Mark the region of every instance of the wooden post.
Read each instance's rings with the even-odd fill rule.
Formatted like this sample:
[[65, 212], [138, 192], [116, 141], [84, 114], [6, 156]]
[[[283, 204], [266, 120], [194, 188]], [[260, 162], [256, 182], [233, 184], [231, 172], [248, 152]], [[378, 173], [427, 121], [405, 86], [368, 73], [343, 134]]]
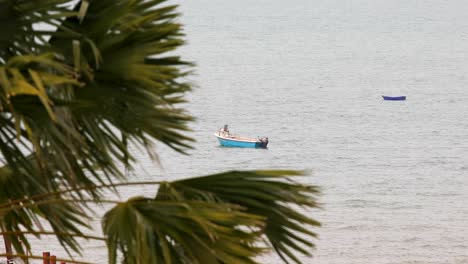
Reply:
[[50, 252], [43, 252], [43, 264], [50, 264]]
[[52, 255], [50, 260], [50, 264], [56, 264], [56, 256], [54, 255]]

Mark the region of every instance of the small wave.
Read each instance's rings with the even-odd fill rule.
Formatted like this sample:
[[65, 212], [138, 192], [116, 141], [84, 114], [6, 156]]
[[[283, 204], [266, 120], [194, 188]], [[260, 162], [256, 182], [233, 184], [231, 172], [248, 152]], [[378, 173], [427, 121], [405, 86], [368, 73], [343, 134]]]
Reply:
[[404, 243], [408, 243], [415, 242], [419, 240], [417, 237], [413, 237], [403, 240]]
[[365, 226], [363, 225], [349, 225], [345, 226], [337, 227], [336, 230], [341, 230], [339, 231], [348, 230], [353, 230], [351, 231], [361, 230], [365, 228]]

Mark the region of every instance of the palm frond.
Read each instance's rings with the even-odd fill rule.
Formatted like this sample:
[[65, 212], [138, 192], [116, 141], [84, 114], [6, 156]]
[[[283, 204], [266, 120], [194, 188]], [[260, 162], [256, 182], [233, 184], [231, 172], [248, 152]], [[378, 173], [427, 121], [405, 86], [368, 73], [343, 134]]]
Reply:
[[[244, 207], [247, 213], [262, 216], [265, 220], [265, 226], [262, 231], [268, 239], [272, 246], [282, 259], [287, 262], [288, 258], [300, 264], [300, 260], [292, 252], [297, 251], [311, 257], [311, 249], [315, 246], [311, 240], [318, 235], [309, 228], [321, 226], [319, 222], [300, 212], [291, 206], [307, 209], [318, 208], [316, 197], [319, 193], [319, 189], [315, 186], [305, 185], [289, 180], [287, 178], [301, 176], [302, 172], [292, 171], [233, 171], [223, 173], [165, 183], [159, 189], [156, 200], [179, 201], [206, 201], [228, 203]], [[304, 224], [310, 226], [304, 228]]]
[[105, 214], [103, 221], [103, 229], [108, 238], [109, 257], [110, 263], [116, 263], [119, 249], [123, 254], [125, 263], [193, 263], [207, 264], [234, 263], [255, 263], [253, 257], [257, 256], [263, 250], [254, 245], [259, 236], [255, 232], [251, 232], [250, 228], [258, 228], [262, 223], [262, 217], [242, 212], [238, 206], [227, 204], [215, 204], [210, 202], [196, 201], [159, 201], [152, 199], [137, 197], [118, 205]]
[[[160, 6], [164, 1], [117, 1], [103, 0], [91, 3], [82, 22], [75, 18], [68, 18], [63, 22], [63, 26], [77, 32], [87, 32], [84, 37], [87, 41], [81, 43], [81, 60], [82, 76], [86, 85], [75, 91], [75, 100], [87, 102], [86, 107], [72, 108], [80, 124], [96, 118], [101, 124], [104, 120], [128, 136], [129, 141], [143, 146], [155, 139], [182, 153], [190, 147], [191, 138], [181, 133], [189, 130], [186, 123], [194, 119], [176, 104], [184, 102], [182, 95], [190, 89], [190, 85], [181, 80], [188, 73], [190, 64], [177, 57], [164, 55], [169, 51], [173, 51], [184, 43], [180, 25], [172, 20], [179, 15], [174, 12], [175, 6]], [[52, 45], [66, 54], [73, 54], [73, 48], [68, 39], [55, 36], [51, 39]], [[103, 133], [98, 127], [92, 131]]]
[[[71, 11], [70, 0], [43, 0], [39, 1], [11, 0], [4, 0], [0, 2], [0, 10], [2, 29], [2, 33], [0, 36], [0, 61], [7, 61], [10, 57], [15, 56], [29, 54], [38, 54], [55, 50], [48, 44], [48, 37], [52, 36], [57, 33], [43, 28], [36, 25], [51, 25], [59, 23], [65, 18], [76, 16], [77, 12]], [[77, 33], [71, 32], [67, 36], [77, 35]]]
[[[4, 167], [0, 171], [0, 221], [2, 225], [4, 235], [9, 238], [17, 252], [24, 253], [24, 249], [22, 243], [26, 246], [26, 250], [30, 251], [30, 246], [27, 238], [24, 232], [28, 232], [34, 234], [39, 235], [42, 229], [40, 224], [40, 219], [47, 221], [51, 227], [59, 241], [67, 250], [70, 249], [76, 252], [80, 252], [81, 247], [75, 238], [78, 236], [83, 236], [82, 229], [89, 229], [89, 217], [85, 207], [80, 202], [73, 202], [74, 198], [74, 194], [67, 194], [66, 196], [54, 195], [46, 198], [49, 200], [62, 200], [66, 198], [71, 199], [69, 202], [49, 202], [45, 203], [46, 199], [34, 200], [27, 199], [18, 205], [13, 205], [12, 202], [23, 198], [27, 195], [41, 194], [47, 191], [48, 187], [42, 182], [24, 173], [16, 173]], [[76, 234], [72, 236], [66, 234]]]
[[[49, 34], [50, 39], [47, 43], [51, 48], [37, 49], [32, 52], [1, 57], [5, 61], [0, 68], [0, 106], [6, 114], [0, 131], [5, 145], [0, 148], [7, 163], [13, 170], [26, 169], [27, 175], [38, 173], [31, 168], [39, 165], [41, 175], [51, 175], [65, 187], [92, 186], [93, 182], [85, 175], [91, 175], [97, 183], [109, 183], [124, 176], [115, 164], [120, 161], [130, 167], [135, 158], [128, 152], [128, 143], [144, 146], [150, 152], [155, 138], [181, 152], [190, 147], [188, 143], [193, 139], [182, 134], [187, 128], [187, 122], [193, 119], [183, 110], [175, 107], [185, 91], [189, 90], [189, 85], [178, 81], [184, 74], [179, 68], [184, 62], [173, 56], [167, 58], [159, 53], [168, 48], [168, 43], [175, 48], [181, 41], [180, 26], [170, 21], [178, 15], [173, 12], [174, 7], [153, 8], [164, 1], [97, 1], [90, 5], [86, 17], [81, 25], [76, 17], [67, 12], [78, 13], [78, 5], [74, 8], [64, 6], [68, 1], [43, 1], [41, 5], [25, 1], [3, 1], [9, 5], [5, 14], [16, 14], [21, 23], [48, 23], [57, 30], [42, 31], [34, 28], [28, 31], [17, 31], [16, 34]], [[16, 137], [24, 148], [18, 149], [13, 142]], [[158, 30], [165, 33], [153, 38], [151, 34]], [[97, 64], [100, 60], [106, 62], [100, 69]], [[31, 20], [30, 16], [37, 16], [43, 20]], [[32, 158], [25, 158], [33, 152]], [[145, 30], [135, 30], [136, 26]], [[154, 54], [159, 54], [158, 58], [153, 58]], [[15, 162], [8, 157], [16, 157]]]

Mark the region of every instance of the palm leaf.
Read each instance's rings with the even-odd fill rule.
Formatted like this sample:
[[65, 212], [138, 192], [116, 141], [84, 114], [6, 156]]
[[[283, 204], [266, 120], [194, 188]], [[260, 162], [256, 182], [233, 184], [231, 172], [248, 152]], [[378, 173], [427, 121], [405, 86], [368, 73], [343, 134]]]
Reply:
[[246, 208], [246, 212], [265, 218], [264, 233], [275, 250], [286, 263], [289, 258], [298, 263], [301, 261], [292, 252], [298, 251], [307, 256], [311, 256], [311, 249], [314, 245], [309, 238], [316, 238], [316, 233], [303, 226], [305, 224], [311, 227], [319, 227], [320, 223], [295, 209], [290, 206], [298, 206], [304, 208], [317, 208], [316, 196], [319, 192], [318, 187], [300, 184], [292, 181], [284, 181], [289, 177], [301, 177], [302, 173], [295, 171], [254, 171], [250, 172], [232, 171], [202, 177], [183, 180], [163, 184], [158, 192], [156, 200], [183, 201], [190, 201], [197, 200], [235, 204]]
[[[33, 25], [40, 24], [49, 25], [59, 23], [60, 20], [69, 17], [76, 16], [77, 12], [71, 11], [69, 7], [71, 1], [67, 0], [52, 0], [30, 1], [4, 0], [0, 2], [0, 13], [2, 28], [2, 33], [0, 36], [0, 59], [6, 61], [12, 56], [27, 54], [37, 54], [54, 50], [44, 37], [54, 35], [55, 32], [43, 29], [45, 27], [36, 27]], [[77, 35], [73, 31], [66, 35], [68, 36]]]
[[121, 203], [106, 213], [103, 222], [103, 229], [108, 238], [108, 243], [110, 263], [116, 263], [119, 248], [122, 252], [126, 263], [201, 263], [205, 264], [232, 263], [256, 263], [252, 258], [263, 251], [254, 244], [259, 236], [255, 233], [245, 229], [258, 227], [263, 222], [261, 217], [242, 212], [238, 206], [227, 204], [217, 204], [199, 201], [161, 201], [145, 198], [134, 198], [124, 203]]

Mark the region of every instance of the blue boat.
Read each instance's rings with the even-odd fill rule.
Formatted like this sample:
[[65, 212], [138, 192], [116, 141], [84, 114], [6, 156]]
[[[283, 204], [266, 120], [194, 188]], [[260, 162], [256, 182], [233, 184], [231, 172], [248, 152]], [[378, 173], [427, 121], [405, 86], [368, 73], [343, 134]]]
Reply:
[[406, 96], [382, 96], [384, 100], [398, 101], [402, 101], [406, 100]]
[[226, 124], [224, 127], [217, 131], [214, 135], [219, 141], [222, 146], [229, 147], [252, 148], [266, 148], [268, 144], [268, 138], [266, 137], [258, 138], [258, 139], [240, 136], [231, 134], [228, 129]]

